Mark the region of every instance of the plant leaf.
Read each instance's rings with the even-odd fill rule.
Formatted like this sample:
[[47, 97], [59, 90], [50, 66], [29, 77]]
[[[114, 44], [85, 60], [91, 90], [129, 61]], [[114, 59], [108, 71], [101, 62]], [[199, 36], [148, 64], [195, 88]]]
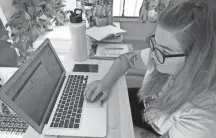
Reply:
[[66, 16], [65, 12], [61, 11], [60, 12], [63, 16], [65, 20]]
[[18, 43], [20, 39], [18, 38], [21, 36], [17, 35], [14, 37], [14, 42], [17, 43]]
[[44, 5], [47, 3], [45, 1], [42, 1], [36, 5], [41, 5], [39, 6]]
[[35, 8], [35, 12], [37, 12], [41, 11], [41, 7], [40, 6], [36, 6]]
[[36, 17], [37, 24], [39, 21], [40, 17]]
[[46, 25], [46, 30], [48, 31], [52, 31], [53, 29], [53, 27], [51, 23]]
[[62, 15], [59, 11], [56, 16], [56, 18], [59, 23], [59, 25], [65, 24], [64, 23], [64, 15]]
[[15, 8], [19, 10], [17, 11], [23, 11], [21, 12], [25, 11], [25, 7], [26, 8], [24, 4], [19, 2], [19, 3], [12, 5], [15, 7], [17, 7]]
[[33, 4], [36, 5], [42, 5], [47, 3], [43, 0], [32, 0]]
[[24, 20], [24, 17], [23, 19], [22, 14], [19, 18], [15, 18], [7, 23], [7, 26], [9, 26], [13, 24], [22, 24]]
[[26, 52], [26, 56], [29, 57], [30, 57], [32, 53], [30, 52]]
[[32, 27], [37, 26], [38, 26], [38, 24], [36, 20], [31, 20], [31, 25]]
[[[26, 51], [28, 47], [27, 45], [28, 44], [23, 41], [19, 41], [18, 44], [17, 48], [19, 49], [19, 53], [20, 52]], [[26, 56], [24, 54], [26, 53], [20, 53], [20, 55]]]
[[[27, 42], [30, 48], [33, 48], [33, 42], [29, 41]], [[29, 50], [28, 48], [27, 52]]]
[[55, 17], [56, 16], [56, 12], [54, 11], [48, 11], [47, 10], [46, 15], [52, 16], [50, 17]]
[[39, 18], [38, 23], [40, 26], [44, 26], [47, 22], [48, 21], [40, 19]]
[[29, 45], [29, 42], [34, 42], [38, 36], [38, 34], [37, 30], [33, 29], [31, 31], [30, 29], [27, 33], [26, 31], [26, 36], [28, 36], [28, 38], [29, 38], [27, 42], [28, 42]]
[[27, 12], [23, 12], [25, 13], [25, 19], [30, 20], [31, 18], [31, 17]]
[[32, 40], [30, 41], [35, 41], [38, 36], [39, 36], [40, 32], [35, 26], [34, 26], [31, 31], [32, 31]]
[[26, 32], [20, 36], [20, 41], [26, 42], [30, 40], [31, 39], [29, 34], [27, 33], [29, 32]]
[[60, 5], [62, 4], [58, 5], [55, 7], [58, 9], [60, 9], [66, 6], [67, 5]]
[[35, 7], [31, 6], [29, 7], [28, 8], [28, 12], [32, 17], [34, 15], [35, 11]]
[[7, 35], [5, 35], [1, 37], [0, 40], [8, 40], [9, 38], [9, 36]]
[[17, 0], [13, 0], [12, 5], [18, 4]]
[[21, 15], [21, 13], [17, 12], [15, 13], [11, 16], [10, 20], [13, 20], [15, 18], [19, 18]]
[[18, 58], [18, 65], [21, 66], [24, 62], [25, 64], [25, 62], [27, 58], [28, 57], [20, 55]]
[[24, 21], [21, 27], [24, 31], [30, 30], [29, 29], [30, 25], [29, 21]]
[[41, 27], [40, 29], [40, 33], [42, 34], [47, 30], [45, 28]]
[[26, 57], [26, 51], [24, 51], [20, 50], [19, 53], [21, 56]]
[[31, 54], [35, 52], [36, 51], [32, 48], [30, 48], [26, 51]]
[[48, 3], [47, 5], [46, 3], [46, 8], [50, 11], [54, 10], [53, 9], [53, 4], [52, 3]]
[[20, 34], [21, 32], [21, 30], [16, 29], [18, 28], [12, 27], [11, 30], [13, 34]]
[[11, 27], [13, 23], [12, 22], [12, 21], [10, 21], [6, 23], [5, 27], [8, 28], [10, 25]]
[[44, 14], [40, 16], [40, 19], [47, 20], [48, 20], [47, 16]]

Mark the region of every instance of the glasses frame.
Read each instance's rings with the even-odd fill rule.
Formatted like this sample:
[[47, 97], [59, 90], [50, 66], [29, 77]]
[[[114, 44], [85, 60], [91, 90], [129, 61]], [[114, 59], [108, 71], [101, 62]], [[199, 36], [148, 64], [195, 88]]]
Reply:
[[163, 61], [160, 61], [156, 53], [155, 56], [157, 59], [159, 63], [163, 64], [164, 63], [166, 58], [177, 57], [182, 57], [186, 55], [184, 54], [170, 54], [168, 55], [164, 53], [159, 49], [156, 47], [155, 48], [155, 44], [153, 40], [151, 39], [155, 37], [155, 35], [152, 35], [148, 37], [149, 39], [149, 43], [151, 43], [153, 44], [150, 44], [150, 48], [152, 52], [155, 52], [155, 50], [158, 50], [161, 54], [163, 58]]

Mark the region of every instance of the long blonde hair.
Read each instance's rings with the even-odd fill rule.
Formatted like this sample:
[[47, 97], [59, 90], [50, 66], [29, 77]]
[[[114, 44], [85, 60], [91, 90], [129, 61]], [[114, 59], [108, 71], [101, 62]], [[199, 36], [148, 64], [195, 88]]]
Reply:
[[[184, 66], [174, 80], [172, 87], [163, 93], [163, 95], [159, 98], [157, 106], [163, 113], [167, 113], [171, 114], [181, 107], [185, 102], [192, 102], [195, 97], [200, 94], [208, 92], [210, 90], [216, 90], [216, 8], [205, 0], [199, 3], [193, 2], [182, 2], [179, 4], [168, 8], [160, 15], [158, 20], [158, 24], [168, 30], [173, 32], [178, 40], [181, 44], [182, 48], [186, 55], [185, 65]], [[146, 74], [143, 85], [140, 90], [138, 94], [140, 101], [143, 101], [146, 96], [157, 94], [160, 92], [162, 87], [164, 86], [170, 75], [161, 73], [154, 69], [150, 74]]]

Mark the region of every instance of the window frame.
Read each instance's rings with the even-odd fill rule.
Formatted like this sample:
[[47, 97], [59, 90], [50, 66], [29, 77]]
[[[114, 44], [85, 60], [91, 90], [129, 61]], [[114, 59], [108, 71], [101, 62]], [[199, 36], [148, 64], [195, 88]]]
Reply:
[[[134, 19], [138, 19], [139, 18], [139, 14], [138, 16], [125, 16], [125, 10], [126, 12], [125, 7], [126, 0], [123, 0], [123, 4], [122, 15], [120, 16], [113, 16], [113, 18], [117, 18], [122, 19], [128, 21], [134, 21]], [[114, 3], [113, 2], [113, 4], [114, 4]], [[141, 4], [141, 6], [142, 6], [142, 5]]]

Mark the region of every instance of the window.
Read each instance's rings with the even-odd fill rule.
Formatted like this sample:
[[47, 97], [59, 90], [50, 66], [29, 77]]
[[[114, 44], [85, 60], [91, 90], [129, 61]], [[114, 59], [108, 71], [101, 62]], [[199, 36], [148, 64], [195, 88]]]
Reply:
[[113, 0], [113, 16], [117, 16], [130, 17], [138, 17], [139, 15], [139, 11], [142, 4], [143, 0]]
[[[138, 17], [139, 15], [139, 11], [142, 4], [143, 0], [113, 0], [113, 16], [117, 16], [132, 17]], [[66, 0], [70, 8], [70, 9], [74, 9], [75, 7], [79, 7], [78, 4], [81, 0]], [[73, 5], [73, 8], [70, 7]]]

